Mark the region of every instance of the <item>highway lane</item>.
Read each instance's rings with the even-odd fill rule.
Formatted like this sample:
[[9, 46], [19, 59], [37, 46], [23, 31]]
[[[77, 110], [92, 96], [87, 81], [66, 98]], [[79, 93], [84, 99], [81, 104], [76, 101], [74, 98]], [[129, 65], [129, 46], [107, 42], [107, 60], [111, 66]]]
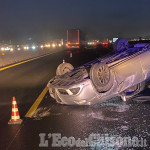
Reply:
[[[26, 150], [24, 149], [29, 149], [43, 150], [48, 149], [53, 150], [62, 149], [67, 150], [71, 149], [76, 150], [82, 150], [85, 148], [75, 147], [72, 148], [68, 147], [60, 148], [52, 147], [52, 138], [49, 139], [48, 136], [49, 133], [59, 133], [63, 136], [68, 137], [68, 138], [73, 136], [76, 140], [79, 138], [82, 140], [89, 137], [89, 135], [93, 133], [98, 134], [103, 137], [123, 137], [121, 138], [130, 137], [136, 137], [140, 140], [142, 137], [146, 141], [144, 146], [137, 149], [142, 150], [142, 149], [149, 150], [150, 136], [150, 130], [149, 128], [150, 124], [149, 115], [150, 109], [150, 105], [145, 103], [141, 104], [135, 103], [125, 103], [119, 98], [115, 98], [108, 101], [102, 104], [98, 104], [93, 106], [68, 106], [56, 104], [48, 94], [44, 98], [42, 102], [32, 118], [25, 120], [24, 124], [13, 141], [9, 149], [12, 150], [17, 149], [17, 150], [21, 149]], [[45, 133], [45, 139], [48, 140], [48, 147], [39, 147], [40, 141], [39, 133]], [[95, 140], [95, 147], [99, 150], [103, 150], [107, 148], [112, 149], [111, 144], [104, 146], [99, 143]], [[117, 150], [128, 149], [117, 142], [114, 149]], [[85, 147], [86, 150], [95, 149], [91, 147]]]
[[[84, 52], [81, 53], [77, 51], [74, 53], [72, 58], [70, 58], [68, 53], [66, 51], [47, 56], [10, 69], [0, 72], [0, 77], [4, 79], [0, 81], [1, 82], [0, 91], [2, 96], [1, 100], [0, 111], [0, 125], [1, 129], [0, 133], [0, 149], [20, 150], [21, 149], [25, 150], [26, 149], [32, 150], [34, 149], [38, 150], [45, 149], [58, 149], [51, 147], [52, 139], [49, 139], [49, 143], [48, 148], [43, 147], [39, 147], [40, 141], [39, 133], [45, 133], [47, 138], [49, 133], [60, 133], [64, 136], [68, 137], [72, 136], [83, 139], [88, 137], [91, 133], [103, 134], [106, 136], [119, 136], [123, 137], [130, 136], [135, 136], [139, 138], [143, 137], [147, 140], [147, 144], [150, 143], [150, 135], [149, 137], [150, 129], [150, 121], [149, 119], [150, 107], [149, 103], [144, 103], [128, 102], [126, 103], [122, 102], [120, 98], [114, 98], [102, 104], [98, 104], [93, 106], [67, 106], [58, 104], [50, 97], [48, 93], [46, 94], [32, 118], [25, 118], [24, 116], [28, 110], [44, 88], [51, 77], [55, 75], [56, 68], [62, 61], [64, 59], [68, 62], [70, 62], [76, 67], [97, 57], [98, 57], [101, 51]], [[16, 96], [19, 108], [20, 114], [24, 121], [22, 125], [7, 125], [9, 118], [10, 120], [11, 108], [11, 96]], [[144, 99], [150, 99], [149, 97], [150, 89], [146, 89], [142, 96], [138, 97]], [[101, 149], [105, 148], [97, 143], [97, 149]], [[82, 149], [80, 148], [72, 148], [66, 147], [62, 149]], [[118, 150], [120, 145], [116, 144], [115, 149]], [[123, 149], [122, 145], [119, 149]], [[85, 148], [90, 150], [90, 147]], [[107, 146], [111, 149], [110, 145]], [[150, 149], [148, 146], [146, 148]]]
[[74, 53], [72, 58], [68, 57], [71, 55], [67, 51], [63, 51], [47, 56], [32, 61], [1, 71], [0, 74], [0, 123], [1, 129], [0, 140], [2, 144], [2, 148], [7, 147], [9, 143], [14, 136], [15, 131], [17, 131], [21, 127], [16, 125], [15, 129], [12, 134], [12, 128], [9, 124], [8, 126], [7, 124], [11, 116], [12, 98], [14, 95], [16, 98], [19, 109], [19, 111], [21, 118], [25, 119], [25, 115], [31, 106], [42, 91], [46, 85], [50, 78], [52, 78], [55, 74], [56, 69], [59, 64], [62, 63], [63, 59], [64, 59], [68, 62], [72, 63], [76, 67], [82, 64], [95, 58], [96, 57], [98, 57], [97, 53], [93, 52], [88, 55], [85, 53], [77, 51]]
[[[59, 62], [64, 56], [62, 52], [61, 52], [57, 54], [54, 54], [25, 63], [18, 66], [16, 66], [0, 72], [0, 122], [1, 130], [0, 139], [4, 145], [3, 145], [5, 148], [14, 136], [15, 132], [12, 132], [12, 128], [12, 127], [8, 125], [8, 122], [11, 116], [11, 110], [12, 104], [11, 106], [12, 101], [12, 97], [15, 96], [17, 101], [21, 118], [25, 119], [24, 118], [25, 113], [26, 113], [34, 101], [46, 85], [50, 77], [55, 75], [55, 69], [60, 62]], [[15, 126], [15, 130], [13, 129], [16, 132], [19, 128], [19, 126]]]

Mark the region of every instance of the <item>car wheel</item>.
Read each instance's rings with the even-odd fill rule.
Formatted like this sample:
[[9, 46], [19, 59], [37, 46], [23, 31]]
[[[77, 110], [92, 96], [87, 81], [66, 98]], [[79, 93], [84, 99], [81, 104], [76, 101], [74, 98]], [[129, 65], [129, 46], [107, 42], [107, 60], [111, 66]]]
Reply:
[[128, 100], [132, 98], [134, 96], [138, 94], [142, 91], [144, 90], [145, 86], [145, 82], [142, 82], [138, 84], [127, 89], [121, 93], [121, 96], [126, 96], [124, 97]]
[[66, 63], [62, 63], [57, 67], [56, 71], [56, 75], [62, 75], [68, 72], [69, 72], [75, 68], [69, 63], [64, 62]]
[[106, 92], [111, 89], [111, 88], [113, 84], [112, 74], [111, 71], [107, 65], [103, 63], [97, 63], [93, 65], [90, 70], [90, 78], [93, 84], [98, 91], [99, 92], [103, 93]]
[[124, 50], [128, 48], [128, 41], [125, 39], [119, 39], [114, 43], [113, 48], [115, 52], [119, 52]]

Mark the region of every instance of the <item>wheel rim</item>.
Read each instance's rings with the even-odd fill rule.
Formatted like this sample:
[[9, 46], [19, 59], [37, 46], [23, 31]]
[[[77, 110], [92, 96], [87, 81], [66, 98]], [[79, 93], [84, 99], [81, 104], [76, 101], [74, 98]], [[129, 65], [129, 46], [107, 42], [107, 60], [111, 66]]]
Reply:
[[110, 77], [110, 73], [108, 68], [103, 65], [104, 66], [101, 66], [98, 70], [97, 74], [99, 81], [101, 85], [106, 85], [109, 81]]
[[106, 65], [108, 64], [101, 63], [97, 63], [93, 65], [90, 70], [90, 78], [93, 84], [97, 90], [98, 92], [103, 93], [104, 93], [111, 89], [111, 88], [113, 84], [113, 79], [112, 74], [110, 68]]
[[71, 71], [73, 69], [71, 68], [65, 67], [63, 70], [63, 74], [64, 74]]
[[75, 68], [70, 64], [68, 63], [63, 63], [61, 64], [57, 67], [56, 74], [57, 75], [62, 75], [69, 72]]

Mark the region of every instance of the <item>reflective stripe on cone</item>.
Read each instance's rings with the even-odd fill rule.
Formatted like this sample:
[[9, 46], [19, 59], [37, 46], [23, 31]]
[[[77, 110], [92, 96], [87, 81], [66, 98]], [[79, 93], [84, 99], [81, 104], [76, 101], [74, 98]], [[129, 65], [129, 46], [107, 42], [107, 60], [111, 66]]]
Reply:
[[10, 121], [9, 120], [8, 124], [21, 124], [22, 122], [22, 120], [20, 118], [18, 109], [17, 104], [15, 97], [13, 97], [12, 102], [12, 113]]

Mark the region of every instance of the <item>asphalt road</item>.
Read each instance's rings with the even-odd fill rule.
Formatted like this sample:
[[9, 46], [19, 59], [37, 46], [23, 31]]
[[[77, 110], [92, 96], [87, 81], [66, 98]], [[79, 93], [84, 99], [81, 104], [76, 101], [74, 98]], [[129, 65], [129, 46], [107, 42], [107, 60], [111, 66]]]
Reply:
[[[91, 133], [102, 134], [106, 137], [109, 136], [121, 137], [136, 136], [136, 137], [146, 139], [146, 143], [145, 147], [133, 148], [134, 149], [149, 149], [150, 137], [150, 122], [149, 120], [150, 106], [148, 102], [144, 103], [137, 102], [137, 100], [149, 100], [150, 90], [146, 89], [139, 97], [135, 98], [135, 101], [125, 103], [120, 100], [120, 98], [114, 98], [102, 104], [98, 104], [93, 106], [67, 106], [58, 104], [50, 97], [48, 93], [45, 95], [42, 101], [32, 118], [25, 118], [25, 115], [38, 96], [39, 96], [49, 80], [55, 75], [56, 68], [62, 61], [64, 59], [75, 67], [76, 67], [96, 58], [100, 55], [100, 51], [91, 51], [87, 52], [76, 51], [71, 59], [68, 52], [64, 51], [31, 61], [8, 69], [0, 72], [0, 135], [0, 149], [21, 150], [29, 149], [28, 150], [54, 149], [112, 149], [111, 145], [104, 146], [95, 141], [96, 145], [94, 148], [91, 146], [84, 148], [84, 144], [80, 148], [75, 147], [69, 148], [71, 147], [60, 148], [52, 147], [52, 138], [48, 139], [49, 132], [50, 133], [59, 133], [63, 136], [70, 137], [72, 136], [77, 139], [79, 138], [83, 139], [88, 138]], [[20, 115], [24, 122], [20, 125], [8, 125], [8, 122], [11, 116], [11, 101], [13, 96], [15, 96], [18, 104]], [[41, 142], [40, 133], [45, 133], [49, 145], [45, 147], [39, 145]], [[117, 142], [114, 149], [127, 149], [126, 147], [120, 146]]]

